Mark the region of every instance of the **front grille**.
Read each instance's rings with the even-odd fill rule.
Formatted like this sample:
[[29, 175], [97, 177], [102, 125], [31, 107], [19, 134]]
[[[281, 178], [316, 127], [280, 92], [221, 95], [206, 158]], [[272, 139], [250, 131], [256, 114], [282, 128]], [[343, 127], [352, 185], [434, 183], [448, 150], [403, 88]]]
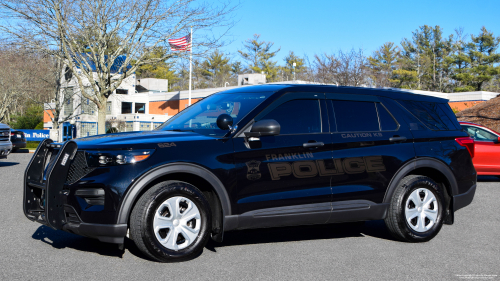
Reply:
[[10, 137], [10, 129], [0, 129], [0, 141], [9, 141]]
[[77, 152], [73, 161], [69, 169], [69, 171], [66, 180], [66, 184], [72, 184], [76, 182], [92, 171], [96, 168], [88, 167], [85, 155], [85, 151], [77, 151]]

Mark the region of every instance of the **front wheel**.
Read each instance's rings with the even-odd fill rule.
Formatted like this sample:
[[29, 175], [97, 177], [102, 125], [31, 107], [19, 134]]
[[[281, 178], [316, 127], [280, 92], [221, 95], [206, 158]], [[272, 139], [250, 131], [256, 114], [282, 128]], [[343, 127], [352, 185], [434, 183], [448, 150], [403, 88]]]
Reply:
[[131, 236], [138, 248], [149, 257], [160, 262], [172, 262], [188, 260], [195, 257], [200, 253], [207, 242], [210, 233], [211, 219], [209, 204], [200, 190], [188, 183], [176, 181], [167, 181], [155, 185], [142, 195], [132, 212], [130, 223]]
[[444, 195], [444, 191], [441, 186], [428, 177], [416, 175], [410, 175], [403, 179], [392, 196], [390, 206], [385, 222], [389, 230], [394, 237], [400, 240], [410, 242], [425, 242], [430, 240], [437, 235], [442, 226], [445, 212]]

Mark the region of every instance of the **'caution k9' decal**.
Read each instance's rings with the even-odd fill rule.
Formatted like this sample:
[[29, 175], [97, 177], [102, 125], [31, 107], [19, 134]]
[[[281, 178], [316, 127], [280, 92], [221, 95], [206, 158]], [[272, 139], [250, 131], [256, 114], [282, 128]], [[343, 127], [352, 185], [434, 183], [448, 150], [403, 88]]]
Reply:
[[[366, 157], [357, 157], [338, 159], [328, 160], [327, 165], [325, 160], [311, 160], [291, 162], [283, 162], [267, 163], [272, 180], [279, 180], [283, 177], [292, 175], [297, 178], [306, 178], [318, 176], [327, 176], [347, 174], [356, 174], [365, 172], [378, 172], [385, 171], [386, 169], [381, 156], [370, 156]], [[261, 163], [257, 161], [246, 162], [249, 169], [247, 176], [249, 180], [250, 171], [250, 167], [249, 163], [254, 162]], [[260, 172], [257, 165], [257, 169], [260, 179]]]

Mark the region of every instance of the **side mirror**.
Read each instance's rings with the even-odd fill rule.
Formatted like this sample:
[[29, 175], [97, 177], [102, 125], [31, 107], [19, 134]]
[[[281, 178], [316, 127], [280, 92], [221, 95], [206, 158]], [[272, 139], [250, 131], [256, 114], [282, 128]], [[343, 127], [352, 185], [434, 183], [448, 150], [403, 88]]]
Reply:
[[255, 137], [266, 136], [279, 135], [280, 131], [280, 125], [276, 120], [272, 119], [264, 119], [266, 120], [261, 120], [253, 124], [253, 125], [250, 132], [246, 132], [244, 133], [246, 137]]
[[226, 114], [222, 114], [218, 116], [216, 122], [217, 126], [222, 130], [230, 130], [233, 124], [233, 119], [230, 115]]

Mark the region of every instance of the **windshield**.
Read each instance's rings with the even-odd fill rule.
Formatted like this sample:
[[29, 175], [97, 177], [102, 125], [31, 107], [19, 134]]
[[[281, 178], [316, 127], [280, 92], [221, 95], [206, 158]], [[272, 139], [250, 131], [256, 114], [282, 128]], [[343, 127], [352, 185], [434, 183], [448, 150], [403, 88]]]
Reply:
[[229, 114], [233, 119], [234, 126], [253, 109], [272, 94], [268, 92], [260, 93], [252, 93], [214, 94], [192, 105], [174, 116], [161, 125], [155, 130], [170, 131], [190, 131], [209, 136], [224, 136], [229, 131], [219, 129], [216, 124], [217, 117], [222, 114]]

